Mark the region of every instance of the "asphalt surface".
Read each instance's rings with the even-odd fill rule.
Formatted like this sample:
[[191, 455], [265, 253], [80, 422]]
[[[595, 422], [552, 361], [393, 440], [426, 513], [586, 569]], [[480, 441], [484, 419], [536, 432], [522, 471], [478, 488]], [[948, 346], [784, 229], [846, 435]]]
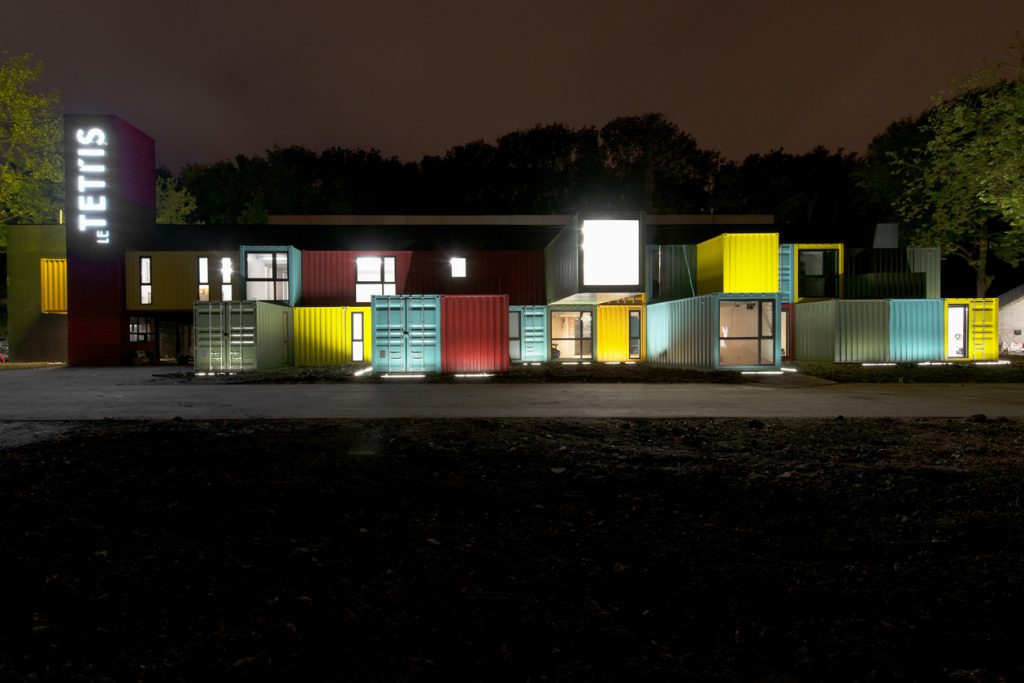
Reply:
[[10, 427], [5, 421], [124, 419], [327, 418], [394, 418], [663, 417], [964, 417], [983, 413], [990, 417], [1024, 417], [1024, 391], [1019, 384], [831, 384], [798, 375], [784, 375], [749, 384], [609, 384], [589, 383], [499, 384], [471, 378], [450, 385], [405, 380], [319, 384], [223, 384], [197, 378], [189, 383], [160, 376], [167, 372], [150, 368], [54, 368], [0, 372], [0, 432]]

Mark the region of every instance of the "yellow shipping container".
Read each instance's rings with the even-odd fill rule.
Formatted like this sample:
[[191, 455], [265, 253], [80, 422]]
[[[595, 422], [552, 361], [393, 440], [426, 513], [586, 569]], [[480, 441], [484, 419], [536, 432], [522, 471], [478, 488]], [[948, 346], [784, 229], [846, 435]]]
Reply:
[[[240, 286], [238, 252], [164, 251], [128, 251], [125, 258], [126, 308], [133, 311], [149, 310], [168, 311], [180, 311], [191, 310], [195, 301], [222, 301], [222, 259], [228, 258], [231, 262], [231, 300], [237, 300], [245, 296]], [[143, 283], [141, 275], [141, 258], [150, 258], [150, 283]], [[200, 283], [200, 257], [206, 258], [206, 283]], [[142, 304], [142, 290], [148, 284], [151, 303]]]
[[596, 340], [597, 346], [595, 359], [599, 362], [621, 362], [640, 361], [644, 359], [646, 342], [644, 334], [645, 325], [643, 319], [644, 307], [636, 305], [601, 305], [596, 308], [597, 316]]
[[[844, 282], [844, 245], [840, 243], [800, 243], [794, 245], [793, 254], [793, 278], [794, 302], [809, 301], [822, 299], [843, 298]], [[808, 288], [805, 284], [804, 292], [801, 292], [800, 284], [801, 278], [816, 277], [823, 281], [828, 274], [824, 266], [824, 257], [828, 252], [836, 251], [834, 267], [836, 271], [835, 275], [836, 281], [834, 294], [827, 294], [823, 296], [807, 295]], [[820, 276], [801, 272], [800, 251], [818, 251], [827, 252], [822, 257], [823, 271]]]
[[40, 289], [41, 309], [42, 313], [67, 313], [67, 259], [42, 258], [40, 262]]
[[993, 361], [999, 359], [998, 328], [998, 298], [963, 298], [961, 299], [945, 299], [944, 310], [945, 351], [947, 360], [974, 361]]
[[764, 293], [777, 292], [779, 285], [778, 267], [779, 255], [778, 233], [749, 233], [735, 234], [725, 233], [697, 245], [697, 294], [728, 293]]
[[370, 307], [295, 307], [294, 315], [295, 365], [308, 367], [338, 365], [351, 363], [368, 362], [371, 357], [372, 324]]

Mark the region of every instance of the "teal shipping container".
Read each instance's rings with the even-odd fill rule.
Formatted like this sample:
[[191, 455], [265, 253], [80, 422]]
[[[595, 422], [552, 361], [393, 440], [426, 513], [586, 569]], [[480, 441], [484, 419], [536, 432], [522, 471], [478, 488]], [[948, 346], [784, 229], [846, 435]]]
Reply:
[[779, 291], [782, 303], [793, 303], [794, 299], [793, 260], [794, 244], [779, 244]]
[[511, 362], [515, 363], [536, 362], [545, 362], [549, 359], [548, 323], [548, 310], [546, 306], [509, 306], [509, 354]]
[[780, 317], [780, 294], [774, 292], [745, 294], [715, 294], [652, 304], [647, 307], [647, 360], [650, 364], [706, 370], [778, 370], [781, 361], [777, 321]]
[[944, 357], [944, 303], [942, 299], [894, 299], [890, 301], [890, 317], [889, 362], [914, 362], [941, 361]]
[[227, 302], [198, 302], [194, 303], [193, 322], [195, 348], [194, 367], [198, 372], [224, 372], [270, 370], [293, 364], [292, 330], [293, 326], [292, 308], [266, 302], [252, 301], [232, 301]]
[[373, 296], [371, 301], [373, 332], [373, 355], [372, 366], [375, 373], [440, 373], [442, 365], [441, 344], [441, 297], [437, 295], [392, 295], [388, 296]]
[[243, 286], [244, 299], [249, 300], [270, 301], [294, 307], [301, 301], [301, 285], [302, 281], [301, 252], [293, 246], [261, 246], [243, 245], [240, 249], [240, 269]]

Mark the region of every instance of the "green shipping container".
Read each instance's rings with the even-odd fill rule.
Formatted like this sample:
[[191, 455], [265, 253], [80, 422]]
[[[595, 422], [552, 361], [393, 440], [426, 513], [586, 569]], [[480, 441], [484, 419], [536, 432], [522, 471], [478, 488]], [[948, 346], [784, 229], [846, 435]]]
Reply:
[[846, 363], [887, 362], [889, 353], [889, 302], [882, 300], [833, 300], [801, 303], [794, 307], [794, 358], [798, 360]]
[[198, 372], [266, 371], [290, 365], [293, 361], [292, 337], [293, 313], [292, 308], [267, 302], [249, 301], [227, 302], [196, 302], [194, 306], [195, 368]]

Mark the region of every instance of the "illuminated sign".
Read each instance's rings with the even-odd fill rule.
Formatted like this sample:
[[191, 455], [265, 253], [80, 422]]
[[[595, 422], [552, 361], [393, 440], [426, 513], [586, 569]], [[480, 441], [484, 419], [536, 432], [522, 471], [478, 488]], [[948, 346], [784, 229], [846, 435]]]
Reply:
[[86, 232], [93, 231], [97, 244], [110, 244], [110, 237], [108, 209], [107, 134], [99, 128], [77, 129], [75, 134], [77, 170], [77, 226], [79, 231]]

